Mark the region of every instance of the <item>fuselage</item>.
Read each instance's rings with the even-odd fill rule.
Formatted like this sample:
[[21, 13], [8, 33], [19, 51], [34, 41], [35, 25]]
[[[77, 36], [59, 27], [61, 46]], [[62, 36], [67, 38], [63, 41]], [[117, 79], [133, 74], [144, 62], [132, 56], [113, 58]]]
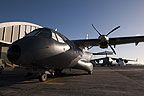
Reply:
[[[75, 43], [68, 39], [60, 33], [48, 28], [41, 28], [35, 30], [21, 39], [13, 43], [9, 48], [7, 56], [10, 61], [15, 64], [26, 67], [36, 67], [48, 69], [57, 69], [72, 68], [76, 66], [77, 66], [78, 62], [80, 62], [79, 60], [84, 60], [84, 64], [86, 62], [90, 63], [89, 62], [92, 55], [92, 54], [89, 53], [84, 51], [78, 47], [77, 46]], [[82, 62], [83, 65], [83, 61]]]

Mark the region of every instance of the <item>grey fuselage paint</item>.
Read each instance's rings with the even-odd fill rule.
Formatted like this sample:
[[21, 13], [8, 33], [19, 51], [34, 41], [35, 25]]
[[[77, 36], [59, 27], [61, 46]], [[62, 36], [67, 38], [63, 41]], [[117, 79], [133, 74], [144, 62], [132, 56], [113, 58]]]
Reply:
[[[75, 44], [75, 43], [68, 39], [58, 32], [52, 30], [48, 28], [45, 29], [51, 30], [51, 32], [53, 32], [59, 35], [64, 41], [64, 43], [59, 42], [55, 40], [51, 37], [52, 38], [48, 38], [39, 36], [26, 36], [23, 38], [16, 41], [11, 45], [9, 47], [8, 51], [7, 56], [10, 61], [15, 64], [29, 68], [36, 67], [43, 69], [57, 69], [72, 68], [76, 68], [74, 67], [80, 64], [77, 62], [80, 60], [84, 60], [90, 63], [90, 59], [92, 55], [93, 54], [84, 51]], [[39, 28], [41, 29], [37, 29], [35, 30], [40, 30], [45, 28]], [[92, 70], [87, 70], [88, 68], [84, 68], [86, 69], [86, 71], [90, 71]], [[77, 69], [81, 69], [82, 68], [80, 67]], [[88, 66], [84, 65], [86, 66], [84, 67], [90, 67]], [[83, 67], [82, 70], [84, 69]], [[80, 65], [81, 66], [81, 63]]]

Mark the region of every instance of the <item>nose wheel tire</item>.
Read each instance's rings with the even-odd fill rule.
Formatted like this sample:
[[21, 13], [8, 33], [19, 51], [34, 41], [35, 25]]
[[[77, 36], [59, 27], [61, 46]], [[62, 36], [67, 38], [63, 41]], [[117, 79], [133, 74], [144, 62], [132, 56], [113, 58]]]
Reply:
[[47, 79], [47, 74], [45, 73], [41, 73], [39, 76], [39, 81], [42, 82], [46, 81]]

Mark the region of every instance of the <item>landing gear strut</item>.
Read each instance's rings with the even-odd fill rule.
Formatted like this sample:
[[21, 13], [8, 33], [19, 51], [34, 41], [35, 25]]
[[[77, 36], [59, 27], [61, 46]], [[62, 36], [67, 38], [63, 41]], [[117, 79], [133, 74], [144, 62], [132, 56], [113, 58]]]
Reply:
[[46, 81], [49, 73], [51, 76], [60, 76], [62, 72], [62, 69], [56, 69], [54, 70], [49, 70], [44, 72], [40, 72], [39, 75], [39, 81], [42, 82]]

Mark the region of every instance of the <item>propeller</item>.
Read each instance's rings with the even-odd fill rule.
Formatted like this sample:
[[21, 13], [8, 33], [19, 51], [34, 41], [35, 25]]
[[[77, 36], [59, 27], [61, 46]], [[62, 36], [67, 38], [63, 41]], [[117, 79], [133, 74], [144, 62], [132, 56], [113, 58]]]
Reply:
[[109, 35], [113, 32], [119, 28], [121, 27], [119, 26], [118, 26], [113, 29], [109, 32], [108, 31], [107, 35], [102, 35], [96, 28], [93, 24], [91, 24], [92, 26], [99, 35], [98, 40], [99, 38], [100, 42], [107, 42], [107, 44], [112, 50], [115, 55], [116, 55], [116, 52], [109, 42], [109, 40], [108, 35]]
[[115, 55], [116, 55], [116, 53], [114, 49], [110, 44], [108, 41], [107, 43], [110, 47]]
[[92, 26], [101, 37], [101, 33], [97, 30], [93, 24], [91, 24]]
[[107, 36], [119, 28], [121, 27], [119, 26], [115, 28], [109, 32], [108, 33], [106, 36]]

